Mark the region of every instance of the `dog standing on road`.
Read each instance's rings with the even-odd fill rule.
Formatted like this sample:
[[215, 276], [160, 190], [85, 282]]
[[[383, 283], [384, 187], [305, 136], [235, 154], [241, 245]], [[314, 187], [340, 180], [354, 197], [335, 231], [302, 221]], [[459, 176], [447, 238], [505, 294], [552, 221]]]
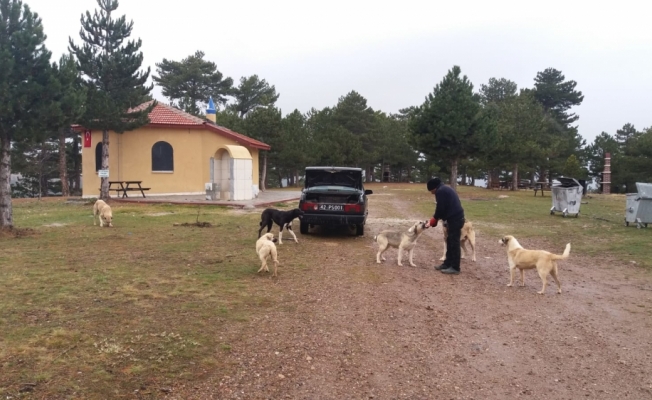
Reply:
[[409, 262], [411, 266], [416, 267], [416, 266], [413, 262], [413, 252], [418, 238], [429, 226], [428, 221], [419, 221], [409, 228], [407, 232], [400, 232], [389, 230], [384, 230], [374, 237], [374, 240], [379, 244], [379, 248], [376, 259], [377, 263], [380, 264], [382, 259], [383, 261], [387, 260], [381, 255], [390, 247], [398, 248], [398, 265], [402, 267], [402, 255], [404, 250], [409, 251]]
[[562, 255], [555, 254], [542, 250], [530, 250], [524, 249], [516, 239], [512, 235], [507, 235], [498, 241], [504, 246], [507, 246], [508, 262], [510, 270], [510, 281], [507, 286], [511, 287], [513, 284], [515, 269], [519, 269], [521, 273], [521, 286], [524, 286], [524, 270], [536, 268], [543, 285], [542, 290], [537, 293], [544, 294], [547, 284], [547, 275], [551, 274], [558, 286], [558, 293], [561, 294], [561, 285], [558, 276], [558, 271], [557, 260], [568, 259], [571, 247], [570, 243], [567, 244]]
[[272, 260], [274, 264], [274, 270], [273, 277], [277, 276], [277, 268], [279, 263], [277, 257], [277, 251], [276, 247], [274, 243], [277, 240], [272, 233], [266, 233], [256, 241], [256, 251], [261, 261], [261, 268], [256, 272], [260, 273], [262, 270], [269, 272], [269, 269], [267, 263], [267, 258], [271, 256]]
[[298, 208], [288, 211], [283, 211], [271, 208], [267, 208], [262, 212], [259, 233], [259, 239], [262, 231], [266, 226], [268, 234], [275, 222], [279, 227], [279, 232], [278, 243], [282, 245], [282, 234], [284, 227], [293, 237], [295, 242], [298, 243], [297, 237], [292, 230], [292, 221], [297, 218], [302, 218], [304, 212]]
[[[460, 243], [461, 253], [461, 258], [464, 259], [467, 252], [466, 243], [468, 242], [471, 248], [472, 254], [472, 262], [476, 262], [475, 239], [475, 232], [471, 222], [467, 221], [464, 225], [461, 231]], [[440, 260], [443, 261], [446, 259], [447, 248], [446, 241], [448, 233], [447, 225], [445, 222], [442, 227], [444, 238], [444, 249], [443, 254]]]
[[110, 206], [102, 200], [98, 200], [94, 203], [93, 210], [93, 221], [95, 226], [96, 224], [95, 217], [98, 216], [100, 227], [102, 227], [106, 224], [109, 227], [113, 227], [112, 222], [112, 211]]

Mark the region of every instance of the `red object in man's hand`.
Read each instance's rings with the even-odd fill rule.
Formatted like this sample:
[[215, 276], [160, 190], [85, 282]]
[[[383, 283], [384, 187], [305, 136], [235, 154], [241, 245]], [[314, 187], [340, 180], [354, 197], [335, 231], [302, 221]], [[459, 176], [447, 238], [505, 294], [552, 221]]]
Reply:
[[438, 220], [433, 217], [434, 218], [431, 218], [429, 222], [429, 226], [434, 227], [436, 227], [438, 223]]

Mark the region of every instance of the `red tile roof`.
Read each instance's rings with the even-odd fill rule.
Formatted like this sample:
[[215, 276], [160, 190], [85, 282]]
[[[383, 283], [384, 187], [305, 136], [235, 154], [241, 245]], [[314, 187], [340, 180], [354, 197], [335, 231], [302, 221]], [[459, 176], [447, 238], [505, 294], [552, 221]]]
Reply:
[[[171, 106], [158, 102], [149, 115], [150, 122], [149, 127], [171, 127], [204, 128], [231, 139], [241, 144], [255, 148], [266, 150], [271, 148], [269, 145], [216, 124], [211, 121], [194, 116]], [[150, 105], [152, 101], [148, 101], [128, 111], [136, 111], [144, 109]]]

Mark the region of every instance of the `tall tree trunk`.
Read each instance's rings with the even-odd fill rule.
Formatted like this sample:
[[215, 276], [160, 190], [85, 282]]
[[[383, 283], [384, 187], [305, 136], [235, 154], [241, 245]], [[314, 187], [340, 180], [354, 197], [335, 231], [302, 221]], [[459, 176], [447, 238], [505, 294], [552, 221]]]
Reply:
[[62, 197], [68, 197], [70, 194], [70, 192], [67, 169], [67, 165], [66, 144], [65, 144], [67, 129], [69, 128], [63, 128], [60, 132], [59, 137], [59, 141], [58, 145], [59, 151], [59, 175], [61, 183], [61, 187]]
[[452, 159], [451, 167], [450, 186], [455, 190], [457, 189], [457, 185], [458, 165], [458, 160], [456, 157], [453, 161]]
[[[38, 175], [38, 200], [40, 201], [43, 195], [43, 165], [41, 164], [39, 168]], [[44, 149], [40, 150], [43, 151], [43, 150]]]
[[[102, 144], [103, 142], [102, 151], [102, 170], [109, 170], [109, 134], [107, 130], [104, 130], [103, 133]], [[109, 200], [109, 178], [103, 177], [101, 179], [101, 188], [100, 199], [105, 200]]]
[[267, 152], [263, 153], [263, 168], [262, 173], [260, 179], [260, 191], [265, 191], [266, 189], [267, 169]]
[[79, 151], [79, 145], [80, 141], [79, 138], [79, 134], [75, 133], [73, 137], [73, 175], [74, 173], [73, 180], [73, 186], [76, 193], [79, 192], [80, 194], [81, 178], [81, 173], [80, 168], [81, 170]]
[[461, 184], [463, 185], [467, 185], [467, 166], [464, 166], [463, 168], [462, 175], [462, 179]]
[[298, 188], [299, 180], [299, 170], [297, 169], [296, 168], [294, 172], [295, 178], [295, 184]]
[[545, 167], [541, 167], [540, 170], [539, 178], [539, 182], [547, 182], [547, 176]]
[[13, 227], [11, 192], [10, 182], [11, 162], [10, 144], [9, 140], [0, 139], [0, 229], [9, 228]]
[[38, 200], [40, 201], [42, 197], [43, 193], [43, 171], [46, 158], [45, 155], [45, 146], [43, 142], [41, 142], [40, 154], [37, 158], [37, 165], [38, 171], [37, 169], [38, 181]]
[[511, 190], [514, 191], [518, 189], [518, 181], [519, 183], [518, 176], [518, 165], [516, 162], [513, 166], [512, 177], [512, 186]]
[[492, 174], [492, 170], [490, 169], [487, 174], [487, 182], [486, 187], [487, 189], [491, 189], [492, 181], [493, 181]]

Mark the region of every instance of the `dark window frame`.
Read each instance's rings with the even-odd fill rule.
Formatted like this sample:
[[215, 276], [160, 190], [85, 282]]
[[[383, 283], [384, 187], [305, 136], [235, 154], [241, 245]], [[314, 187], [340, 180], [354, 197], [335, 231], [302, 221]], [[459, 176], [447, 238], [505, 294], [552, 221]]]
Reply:
[[174, 153], [173, 148], [168, 142], [162, 141], [158, 141], [152, 146], [151, 151], [152, 172], [174, 172]]

